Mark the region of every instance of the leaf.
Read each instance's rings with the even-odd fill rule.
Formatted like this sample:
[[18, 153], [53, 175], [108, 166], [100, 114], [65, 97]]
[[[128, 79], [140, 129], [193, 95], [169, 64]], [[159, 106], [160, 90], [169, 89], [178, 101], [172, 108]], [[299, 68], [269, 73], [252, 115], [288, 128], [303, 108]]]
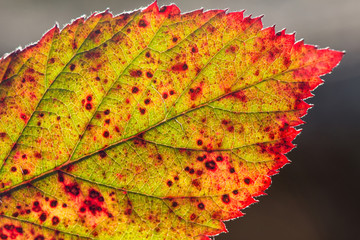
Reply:
[[343, 52], [306, 45], [301, 41], [295, 42], [294, 35], [282, 31], [275, 34], [274, 27], [262, 29], [261, 18], [243, 17], [243, 12], [227, 13], [221, 10], [204, 11], [199, 10], [184, 14], [174, 5], [158, 8], [156, 2], [144, 9], [115, 16], [107, 11], [94, 14], [87, 19], [79, 18], [61, 30], [56, 26], [47, 32], [38, 43], [12, 53], [0, 59], [0, 220], [0, 234], [2, 239], [193, 239], [207, 239], [226, 230], [223, 221], [242, 216], [240, 210], [255, 202], [254, 197], [261, 196], [271, 183], [271, 177], [289, 160], [283, 155], [295, 147], [291, 142], [301, 131], [294, 128], [304, 122], [300, 119], [311, 106], [302, 100], [312, 96], [311, 91], [323, 82], [319, 77], [331, 71], [341, 60]]

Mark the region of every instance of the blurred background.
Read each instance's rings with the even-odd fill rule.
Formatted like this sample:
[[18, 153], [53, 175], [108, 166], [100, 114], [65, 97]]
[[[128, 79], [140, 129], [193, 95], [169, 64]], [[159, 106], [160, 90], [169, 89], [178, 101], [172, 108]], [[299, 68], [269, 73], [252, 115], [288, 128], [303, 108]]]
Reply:
[[[326, 83], [314, 91], [317, 96], [307, 101], [316, 105], [304, 119], [308, 123], [303, 126], [303, 133], [294, 141], [299, 146], [286, 156], [293, 162], [284, 167], [279, 175], [273, 176], [273, 185], [266, 191], [268, 196], [259, 197], [260, 202], [245, 210], [246, 216], [226, 223], [229, 233], [218, 236], [215, 240], [255, 240], [265, 238], [269, 240], [333, 240], [360, 239], [359, 177], [360, 173], [360, 22], [358, 16], [360, 9], [360, 0], [271, 0], [245, 0], [241, 1], [231, 0], [197, 0], [165, 1], [159, 0], [157, 4], [162, 5], [175, 2], [183, 12], [200, 8], [209, 9], [228, 9], [234, 11], [246, 9], [245, 15], [266, 15], [263, 19], [264, 27], [275, 25], [277, 31], [286, 28], [288, 33], [296, 31], [297, 40], [304, 38], [306, 43], [346, 51], [343, 61], [331, 74], [323, 77]], [[58, 22], [60, 27], [83, 14], [88, 16], [95, 11], [100, 11], [109, 8], [115, 14], [149, 5], [152, 0], [104, 0], [100, 1], [88, 0], [0, 0], [0, 56], [17, 48], [39, 40], [42, 34]]]

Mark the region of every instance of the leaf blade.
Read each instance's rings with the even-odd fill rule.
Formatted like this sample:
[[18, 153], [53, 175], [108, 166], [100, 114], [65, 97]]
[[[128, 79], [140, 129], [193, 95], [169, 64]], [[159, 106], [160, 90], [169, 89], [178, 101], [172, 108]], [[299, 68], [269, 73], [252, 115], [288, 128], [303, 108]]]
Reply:
[[[64, 39], [55, 44], [70, 46], [50, 48], [45, 66], [44, 86], [46, 90], [31, 116], [37, 111], [38, 115], [25, 121], [26, 126], [20, 133], [16, 148], [6, 132], [0, 143], [8, 148], [0, 156], [5, 156], [12, 147], [12, 152], [0, 172], [2, 201], [0, 205], [1, 218], [11, 222], [25, 222], [27, 235], [33, 229], [60, 230], [66, 239], [79, 238], [156, 238], [164, 237], [182, 239], [205, 238], [227, 230], [222, 221], [242, 216], [240, 210], [255, 202], [254, 197], [262, 195], [271, 183], [270, 177], [289, 160], [283, 155], [294, 147], [291, 142], [300, 133], [293, 128], [303, 123], [300, 119], [310, 106], [302, 100], [312, 96], [311, 91], [321, 83], [319, 76], [328, 72], [339, 63], [343, 53], [327, 49], [320, 49], [295, 41], [294, 36], [282, 32], [275, 34], [274, 28], [262, 29], [261, 18], [243, 18], [242, 13], [227, 13], [223, 11], [195, 12], [182, 15], [174, 4], [159, 10], [155, 3], [140, 12], [120, 15], [114, 18], [108, 12], [92, 15], [87, 21], [92, 21], [92, 28], [79, 40], [78, 27], [85, 21], [80, 19], [65, 27], [58, 35], [64, 34]], [[21, 69], [25, 62], [37, 65], [28, 55], [31, 49], [42, 46], [40, 41], [38, 45], [0, 60], [1, 92], [8, 94], [12, 86], [5, 92], [7, 77], [16, 76], [16, 69]], [[68, 204], [69, 208], [58, 210], [51, 209], [51, 197]], [[24, 149], [33, 149], [37, 142], [45, 151], [32, 151], [29, 156]], [[61, 63], [52, 68], [46, 65], [50, 60]], [[3, 98], [1, 108], [9, 103]], [[112, 192], [122, 197], [114, 199]], [[31, 208], [29, 213], [20, 208]], [[0, 132], [6, 131], [3, 123]], [[24, 169], [32, 169], [25, 175]], [[69, 54], [60, 52], [62, 48]]]

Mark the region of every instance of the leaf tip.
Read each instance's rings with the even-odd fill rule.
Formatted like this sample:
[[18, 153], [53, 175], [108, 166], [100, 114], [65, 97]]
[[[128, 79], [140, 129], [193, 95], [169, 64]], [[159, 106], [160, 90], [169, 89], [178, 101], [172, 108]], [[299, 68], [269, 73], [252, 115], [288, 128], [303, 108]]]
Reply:
[[155, 12], [158, 12], [159, 10], [158, 4], [157, 0], [154, 1], [148, 6], [143, 9], [143, 12], [150, 12], [155, 10]]

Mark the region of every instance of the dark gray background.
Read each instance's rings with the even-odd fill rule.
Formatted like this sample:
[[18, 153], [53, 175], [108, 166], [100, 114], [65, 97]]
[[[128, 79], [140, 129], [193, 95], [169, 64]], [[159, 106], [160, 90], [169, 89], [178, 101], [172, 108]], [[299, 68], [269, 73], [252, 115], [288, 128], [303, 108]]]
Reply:
[[[202, 7], [206, 9], [228, 9], [234, 11], [246, 9], [246, 14], [260, 15], [265, 14], [263, 21], [265, 27], [275, 24], [278, 31], [286, 27], [288, 33], [296, 31], [297, 39], [304, 38], [306, 43], [315, 44], [321, 47], [330, 47], [337, 50], [346, 50], [346, 54], [340, 66], [335, 69], [333, 73], [323, 78], [326, 83], [315, 91], [316, 96], [308, 101], [316, 105], [304, 119], [307, 123], [303, 128], [303, 133], [294, 141], [299, 146], [288, 155], [293, 164], [286, 165], [279, 175], [273, 177], [273, 186], [267, 190], [268, 196], [259, 197], [260, 202], [245, 210], [246, 217], [226, 223], [229, 233], [219, 235], [216, 239], [232, 239], [253, 240], [257, 239], [298, 240], [332, 240], [359, 239], [359, 189], [360, 157], [359, 146], [360, 128], [359, 123], [360, 111], [360, 21], [358, 17], [360, 10], [360, 0], [304, 0], [300, 1], [290, 0], [245, 0], [241, 1], [231, 0], [183, 0], [181, 1], [158, 1], [159, 5], [175, 2], [184, 12]], [[148, 5], [152, 1], [140, 0], [127, 1], [123, 0], [103, 1], [83, 0], [21, 0], [0, 0], [0, 56], [17, 48], [39, 40], [43, 33], [58, 22], [60, 27], [83, 14], [88, 15], [97, 10], [104, 10], [109, 7], [114, 14]]]

